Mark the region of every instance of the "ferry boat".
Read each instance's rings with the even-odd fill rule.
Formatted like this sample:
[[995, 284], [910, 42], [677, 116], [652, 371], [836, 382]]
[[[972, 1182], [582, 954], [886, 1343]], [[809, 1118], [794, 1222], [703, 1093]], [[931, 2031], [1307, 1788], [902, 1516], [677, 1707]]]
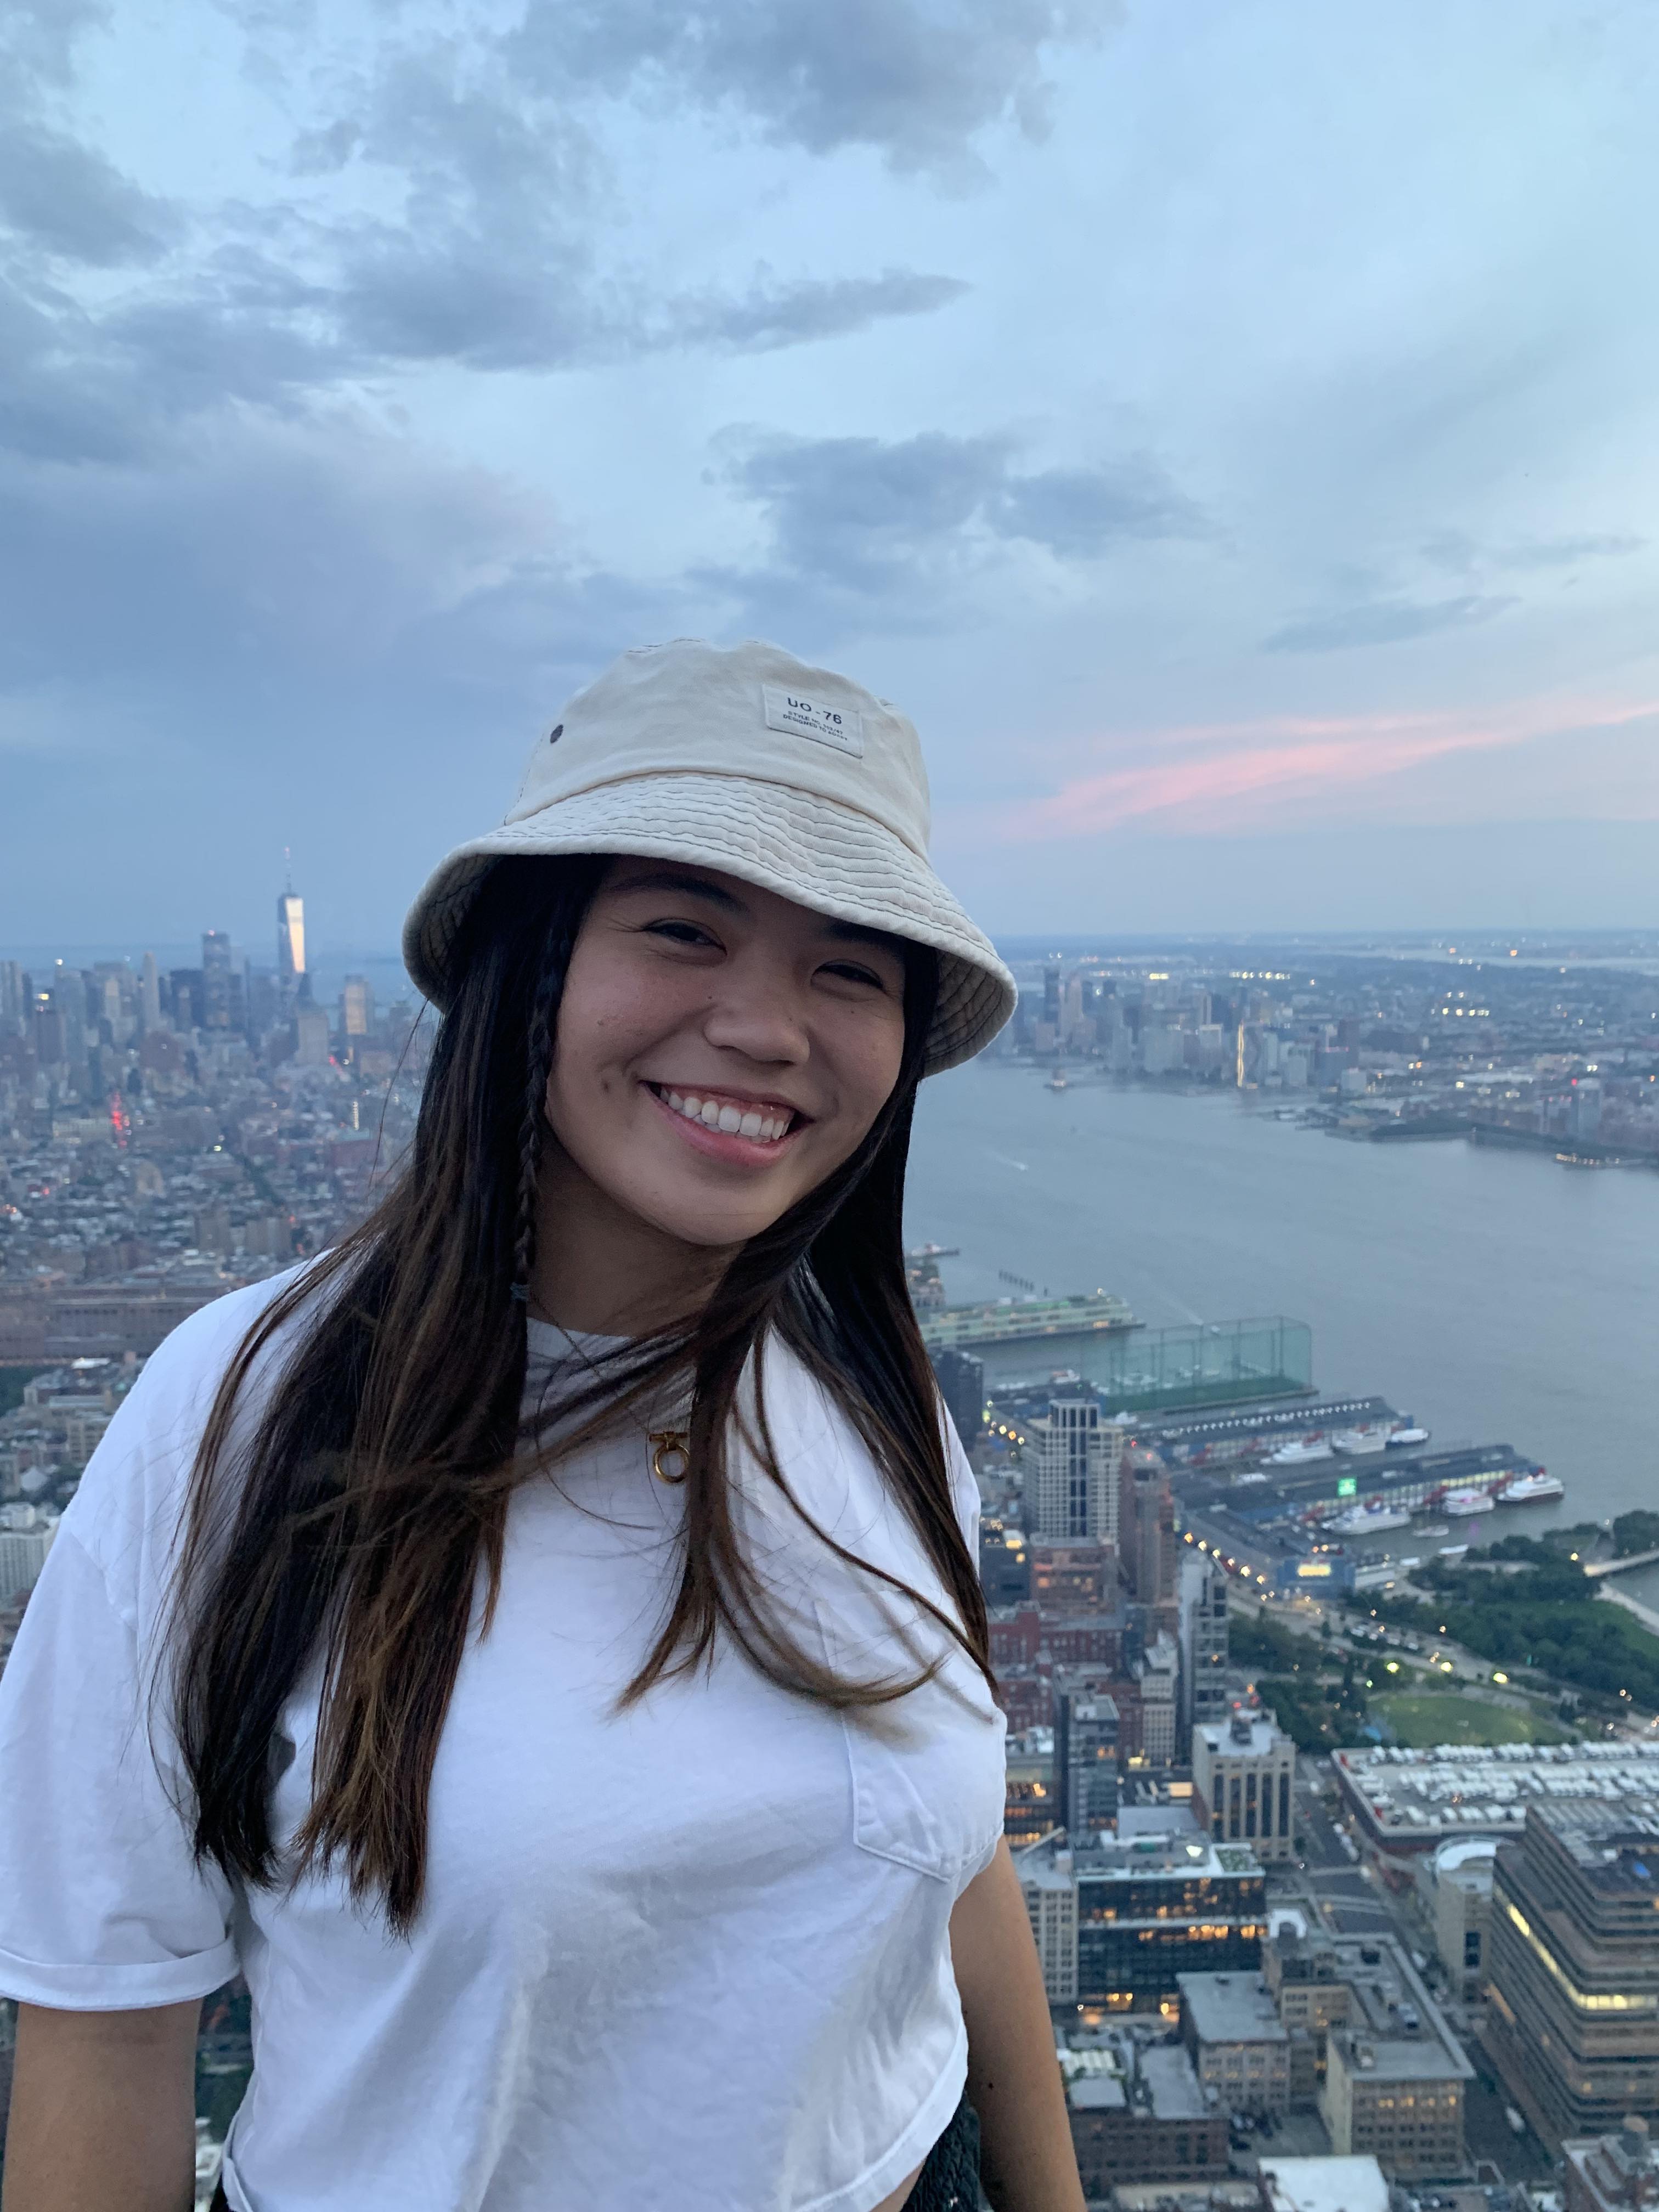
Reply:
[[1321, 1437], [1310, 1440], [1297, 1440], [1281, 1446], [1268, 1455], [1267, 1464], [1274, 1466], [1292, 1466], [1327, 1460], [1333, 1456], [1331, 1443]]
[[1453, 1561], [1465, 1558], [1470, 1547], [1465, 1542], [1438, 1547], [1437, 1556], [1440, 1559]]
[[1056, 1071], [1047, 1082], [1044, 1087], [1052, 1091], [1063, 1091], [1070, 1087], [1068, 1079], [1063, 1071]]
[[1430, 1431], [1425, 1428], [1414, 1425], [1407, 1425], [1395, 1430], [1387, 1437], [1387, 1445], [1389, 1449], [1415, 1447], [1426, 1443], [1430, 1439]]
[[1460, 1489], [1448, 1493], [1442, 1500], [1443, 1510], [1449, 1515], [1458, 1517], [1468, 1517], [1495, 1510], [1495, 1500], [1489, 1492], [1473, 1489]]
[[1354, 1588], [1357, 1591], [1390, 1588], [1395, 1581], [1398, 1571], [1393, 1562], [1386, 1559], [1357, 1566], [1354, 1574]]
[[1348, 1536], [1376, 1534], [1411, 1526], [1411, 1515], [1407, 1510], [1389, 1505], [1381, 1500], [1374, 1500], [1339, 1514], [1323, 1523], [1326, 1532]]
[[1364, 1426], [1339, 1432], [1331, 1438], [1333, 1450], [1345, 1456], [1365, 1455], [1382, 1452], [1386, 1448], [1388, 1438], [1386, 1431], [1370, 1426]]
[[1536, 1474], [1520, 1475], [1498, 1492], [1498, 1503], [1507, 1506], [1553, 1501], [1565, 1496], [1565, 1486], [1560, 1480], [1540, 1469]]

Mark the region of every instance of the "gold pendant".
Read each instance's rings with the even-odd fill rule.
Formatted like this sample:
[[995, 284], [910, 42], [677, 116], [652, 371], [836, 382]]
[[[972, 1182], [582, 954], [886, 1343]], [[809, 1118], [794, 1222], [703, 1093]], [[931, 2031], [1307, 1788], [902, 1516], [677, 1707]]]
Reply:
[[[678, 1486], [685, 1480], [690, 1470], [689, 1431], [672, 1430], [650, 1433], [648, 1439], [651, 1449], [650, 1466], [654, 1477], [666, 1484]], [[672, 1471], [665, 1462], [678, 1462], [678, 1468]]]

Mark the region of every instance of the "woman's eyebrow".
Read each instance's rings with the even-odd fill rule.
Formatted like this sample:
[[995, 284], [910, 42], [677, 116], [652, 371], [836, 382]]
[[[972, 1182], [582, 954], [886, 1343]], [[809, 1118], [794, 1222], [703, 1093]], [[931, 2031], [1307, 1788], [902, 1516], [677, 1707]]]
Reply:
[[614, 887], [618, 894], [642, 891], [669, 892], [696, 897], [729, 911], [747, 913], [743, 902], [734, 894], [717, 884], [690, 872], [670, 868], [629, 878]]

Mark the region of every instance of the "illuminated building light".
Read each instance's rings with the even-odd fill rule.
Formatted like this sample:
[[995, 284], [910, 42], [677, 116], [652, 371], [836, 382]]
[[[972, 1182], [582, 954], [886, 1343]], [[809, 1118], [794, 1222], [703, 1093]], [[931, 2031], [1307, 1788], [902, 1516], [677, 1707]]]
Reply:
[[1511, 1901], [1504, 1900], [1504, 1912], [1534, 1954], [1564, 1991], [1575, 2009], [1584, 2013], [1653, 2014], [1659, 2009], [1659, 2000], [1650, 1996], [1589, 1993], [1580, 1990], [1536, 1935], [1526, 1917]]

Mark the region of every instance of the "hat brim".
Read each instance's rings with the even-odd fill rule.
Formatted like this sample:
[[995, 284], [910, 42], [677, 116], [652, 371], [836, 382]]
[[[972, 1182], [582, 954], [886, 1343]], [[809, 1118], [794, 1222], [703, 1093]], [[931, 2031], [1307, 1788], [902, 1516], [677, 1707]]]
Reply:
[[501, 858], [589, 853], [637, 854], [720, 870], [815, 911], [928, 945], [939, 955], [939, 991], [922, 1071], [929, 1075], [961, 1064], [983, 1048], [1011, 1017], [1018, 994], [1006, 966], [921, 855], [873, 818], [827, 798], [744, 776], [667, 772], [591, 787], [457, 847], [437, 867], [410, 908], [402, 936], [404, 965], [422, 994], [443, 1009], [453, 994], [455, 953], [464, 918], [487, 873]]

